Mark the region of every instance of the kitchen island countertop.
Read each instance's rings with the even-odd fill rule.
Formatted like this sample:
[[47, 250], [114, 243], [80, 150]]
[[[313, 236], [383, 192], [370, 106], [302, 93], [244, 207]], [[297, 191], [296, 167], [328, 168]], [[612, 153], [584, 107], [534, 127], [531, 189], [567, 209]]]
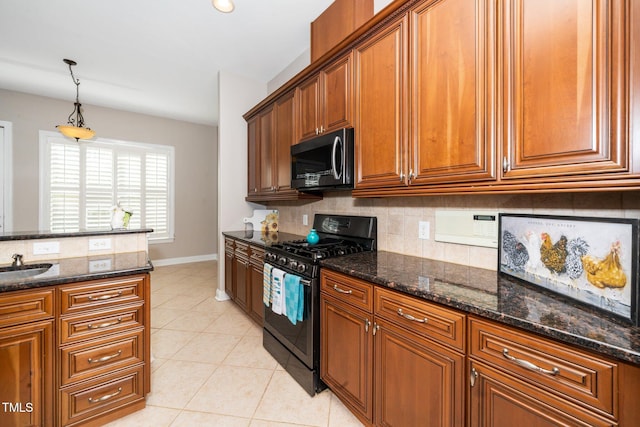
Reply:
[[18, 290], [38, 288], [60, 284], [99, 279], [148, 272], [154, 269], [146, 251], [91, 256], [87, 257], [61, 258], [48, 261], [39, 261], [38, 263], [51, 263], [52, 267], [44, 273], [34, 276], [20, 279], [0, 280], [0, 293]]
[[494, 271], [382, 251], [361, 253], [332, 258], [321, 261], [321, 266], [388, 288], [513, 326], [605, 355], [640, 365], [640, 328], [611, 317], [606, 312], [572, 301], [533, 285], [526, 284]]

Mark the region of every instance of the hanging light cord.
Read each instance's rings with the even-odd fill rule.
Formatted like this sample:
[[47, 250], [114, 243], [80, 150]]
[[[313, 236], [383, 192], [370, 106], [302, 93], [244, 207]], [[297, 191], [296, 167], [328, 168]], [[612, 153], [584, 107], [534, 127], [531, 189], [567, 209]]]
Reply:
[[[74, 105], [74, 109], [71, 113], [68, 118], [68, 123], [78, 127], [84, 127], [84, 119], [81, 112], [81, 105], [79, 101], [79, 87], [80, 83], [79, 79], [76, 79], [73, 73], [72, 66], [76, 65], [75, 61], [67, 59], [62, 60], [68, 65], [72, 80], [76, 86], [76, 99]], [[75, 120], [73, 117], [75, 112]]]

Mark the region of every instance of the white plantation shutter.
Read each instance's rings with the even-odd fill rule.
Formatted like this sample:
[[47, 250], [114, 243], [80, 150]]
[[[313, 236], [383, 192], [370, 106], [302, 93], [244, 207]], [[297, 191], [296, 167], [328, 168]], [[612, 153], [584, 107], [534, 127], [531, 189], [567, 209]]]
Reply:
[[49, 168], [50, 176], [48, 201], [50, 214], [47, 222], [50, 230], [54, 232], [77, 231], [80, 226], [80, 153], [79, 148], [62, 143], [53, 142], [50, 146], [50, 157]]
[[41, 227], [56, 232], [70, 232], [82, 230], [109, 229], [113, 206], [118, 202], [125, 209], [133, 212], [129, 228], [154, 228], [150, 241], [173, 239], [173, 181], [174, 147], [104, 140], [87, 143], [70, 141], [53, 132], [41, 132]]

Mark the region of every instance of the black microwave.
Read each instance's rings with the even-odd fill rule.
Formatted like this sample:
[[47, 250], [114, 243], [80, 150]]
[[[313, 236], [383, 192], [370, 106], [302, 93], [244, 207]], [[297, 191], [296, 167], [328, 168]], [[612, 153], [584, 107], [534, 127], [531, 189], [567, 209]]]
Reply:
[[323, 134], [309, 140], [291, 146], [291, 166], [292, 188], [303, 191], [320, 191], [324, 189], [352, 189], [354, 182], [353, 171], [354, 171], [353, 128], [346, 128]]

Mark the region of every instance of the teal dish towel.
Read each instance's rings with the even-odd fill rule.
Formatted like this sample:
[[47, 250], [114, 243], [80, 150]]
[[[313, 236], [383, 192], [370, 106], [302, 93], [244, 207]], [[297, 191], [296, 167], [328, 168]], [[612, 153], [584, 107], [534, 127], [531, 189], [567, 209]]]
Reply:
[[272, 280], [271, 275], [273, 267], [269, 264], [265, 262], [263, 272], [263, 301], [264, 305], [268, 307], [271, 301], [271, 284]]
[[304, 306], [304, 291], [300, 276], [290, 274], [286, 274], [284, 282], [285, 288], [285, 297], [286, 315], [293, 325], [296, 325], [297, 321], [302, 321]]

